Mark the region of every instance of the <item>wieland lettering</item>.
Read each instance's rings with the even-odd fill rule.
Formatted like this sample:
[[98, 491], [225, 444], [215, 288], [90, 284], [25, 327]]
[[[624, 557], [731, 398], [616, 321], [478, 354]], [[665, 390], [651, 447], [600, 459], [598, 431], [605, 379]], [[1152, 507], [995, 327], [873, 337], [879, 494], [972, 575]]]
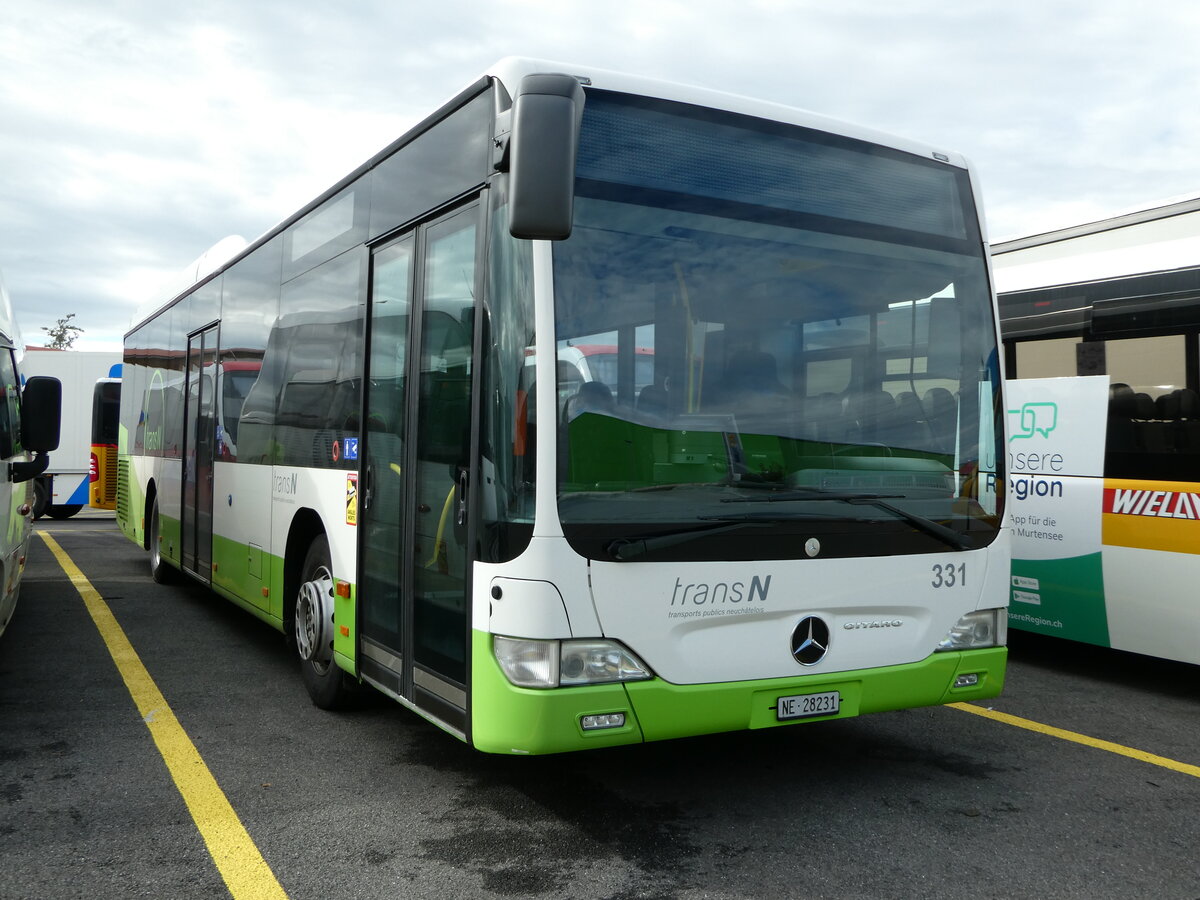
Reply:
[[1200, 494], [1157, 490], [1112, 489], [1105, 491], [1104, 511], [1109, 514], [1160, 518], [1195, 520], [1200, 519]]

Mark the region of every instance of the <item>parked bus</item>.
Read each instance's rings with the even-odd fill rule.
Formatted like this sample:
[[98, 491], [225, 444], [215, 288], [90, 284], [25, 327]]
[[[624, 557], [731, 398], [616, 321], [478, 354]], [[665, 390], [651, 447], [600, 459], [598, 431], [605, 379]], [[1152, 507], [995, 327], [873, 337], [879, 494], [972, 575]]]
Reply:
[[[507, 59], [346, 178], [140, 322], [126, 337], [118, 514], [123, 532], [148, 550], [156, 579], [184, 572], [286, 633], [314, 703], [331, 708], [366, 683], [483, 751], [519, 754], [565, 751], [990, 697], [1003, 688], [1009, 543], [1004, 511], [998, 330], [974, 183], [961, 157], [771, 104], [559, 64]], [[236, 419], [215, 410], [233, 361], [257, 366]], [[611, 346], [610, 360], [582, 375], [580, 346]]]
[[114, 367], [120, 367], [122, 352], [59, 350], [28, 347], [21, 373], [27, 377], [38, 375], [57, 378], [62, 386], [62, 431], [60, 443], [46, 472], [35, 480], [35, 519], [45, 515], [55, 519], [68, 519], [90, 504], [92, 438], [90, 426], [93, 416], [93, 394], [97, 379], [111, 377]]
[[62, 385], [55, 379], [43, 376], [28, 378], [22, 387], [20, 369], [25, 349], [5, 286], [0, 278], [0, 448], [0, 512], [4, 516], [0, 533], [0, 637], [13, 617], [18, 600], [21, 579], [25, 568], [34, 515], [35, 479], [45, 471], [49, 463], [48, 453], [57, 448]]
[[119, 435], [121, 364], [117, 364], [112, 367], [108, 376], [98, 379], [93, 388], [90, 440], [91, 446], [89, 469], [89, 506], [96, 509], [116, 510], [117, 462]]
[[1200, 663], [1200, 610], [1193, 587], [1200, 576], [1200, 198], [1189, 198], [1066, 229], [1000, 243], [992, 248], [1009, 376], [1008, 397], [1014, 552], [1011, 621], [1017, 628], [1194, 664]]

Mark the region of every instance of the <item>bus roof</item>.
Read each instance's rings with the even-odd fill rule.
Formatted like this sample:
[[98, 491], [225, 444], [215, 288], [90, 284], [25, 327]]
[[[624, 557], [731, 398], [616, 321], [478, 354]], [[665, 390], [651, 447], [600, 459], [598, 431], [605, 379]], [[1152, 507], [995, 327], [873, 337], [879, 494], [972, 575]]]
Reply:
[[0, 275], [0, 340], [17, 351], [18, 363], [25, 352], [25, 345], [18, 325], [16, 321], [14, 310], [2, 277]]
[[[170, 284], [161, 300], [153, 298], [138, 308], [127, 335], [199, 284], [216, 276], [339, 193], [405, 145], [417, 138], [454, 110], [496, 82], [511, 98], [525, 75], [548, 73], [569, 73], [587, 87], [686, 103], [805, 127], [879, 145], [962, 168], [969, 168], [969, 162], [961, 155], [788, 106], [713, 90], [631, 75], [614, 71], [532, 58], [506, 57], [489, 67], [482, 75], [430, 114], [317, 197], [249, 243], [236, 235], [224, 238], [190, 264]], [[191, 272], [191, 283], [181, 284]]]
[[893, 135], [866, 128], [799, 108], [706, 88], [558, 61], [516, 57], [507, 57], [488, 68], [483, 77], [495, 77], [510, 94], [514, 94], [524, 75], [551, 72], [573, 75], [587, 87], [660, 99], [675, 101], [803, 126], [893, 148], [927, 158], [936, 155], [943, 161], [964, 167], [968, 164], [961, 155]]
[[1200, 194], [1151, 204], [1096, 221], [996, 243], [991, 248], [997, 293], [1005, 293], [1083, 283], [1200, 266]]

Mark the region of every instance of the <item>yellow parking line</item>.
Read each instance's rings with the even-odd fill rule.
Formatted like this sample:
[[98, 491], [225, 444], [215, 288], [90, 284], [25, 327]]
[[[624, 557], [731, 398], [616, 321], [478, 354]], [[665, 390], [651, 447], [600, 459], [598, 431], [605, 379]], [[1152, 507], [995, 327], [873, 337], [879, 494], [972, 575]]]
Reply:
[[1019, 717], [1013, 715], [960, 702], [947, 704], [954, 708], [1021, 728], [1121, 755], [1178, 772], [1200, 778], [1200, 766], [1188, 764], [1111, 742], [1102, 740]]
[[80, 594], [161, 754], [225, 883], [235, 900], [268, 900], [287, 896], [209, 770], [141, 661], [107, 604], [53, 537], [39, 529], [40, 535]]

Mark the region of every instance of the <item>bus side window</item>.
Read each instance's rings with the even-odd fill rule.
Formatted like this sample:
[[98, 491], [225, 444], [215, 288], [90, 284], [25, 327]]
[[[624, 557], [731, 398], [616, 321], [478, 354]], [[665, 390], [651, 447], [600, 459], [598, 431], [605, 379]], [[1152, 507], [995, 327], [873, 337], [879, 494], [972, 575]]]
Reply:
[[0, 350], [0, 387], [3, 391], [3, 397], [0, 403], [0, 458], [10, 458], [19, 452], [19, 427], [20, 417], [19, 394], [17, 386], [17, 378], [10, 350]]

